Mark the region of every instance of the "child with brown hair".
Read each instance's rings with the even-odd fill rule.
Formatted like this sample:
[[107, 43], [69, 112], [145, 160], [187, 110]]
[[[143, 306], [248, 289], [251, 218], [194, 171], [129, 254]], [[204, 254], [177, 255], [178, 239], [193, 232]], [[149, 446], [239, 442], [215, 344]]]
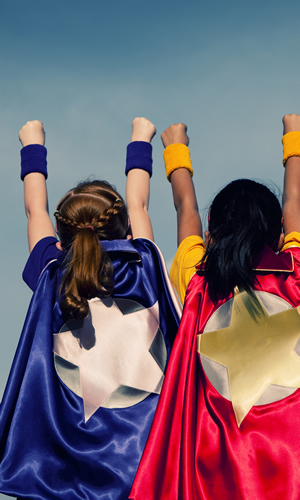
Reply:
[[180, 309], [168, 279], [164, 262], [158, 249], [153, 242], [153, 234], [148, 212], [149, 182], [152, 171], [152, 138], [155, 134], [155, 126], [146, 118], [135, 118], [130, 142], [127, 149], [127, 209], [123, 199], [113, 186], [104, 181], [83, 182], [67, 193], [58, 204], [55, 212], [57, 239], [48, 212], [46, 184], [47, 172], [43, 125], [38, 121], [29, 122], [20, 130], [21, 150], [21, 176], [24, 181], [25, 208], [28, 219], [28, 238], [30, 255], [23, 274], [24, 279], [34, 292], [3, 399], [0, 414], [0, 491], [20, 498], [51, 499], [123, 499], [127, 498], [149, 431], [164, 377], [165, 369], [179, 321]]

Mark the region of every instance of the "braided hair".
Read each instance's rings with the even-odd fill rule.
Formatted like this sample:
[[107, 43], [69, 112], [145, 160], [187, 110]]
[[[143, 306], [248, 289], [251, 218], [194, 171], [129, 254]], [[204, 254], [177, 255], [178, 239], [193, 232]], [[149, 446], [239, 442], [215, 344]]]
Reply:
[[75, 319], [83, 319], [89, 314], [88, 300], [96, 296], [107, 296], [111, 294], [114, 288], [112, 263], [108, 255], [101, 247], [101, 240], [125, 239], [128, 228], [128, 213], [123, 199], [108, 182], [95, 180], [95, 181], [81, 183], [65, 195], [59, 203], [54, 214], [57, 222], [57, 231], [60, 238], [62, 247], [66, 254], [64, 265], [65, 271], [62, 279], [60, 307], [65, 316]]

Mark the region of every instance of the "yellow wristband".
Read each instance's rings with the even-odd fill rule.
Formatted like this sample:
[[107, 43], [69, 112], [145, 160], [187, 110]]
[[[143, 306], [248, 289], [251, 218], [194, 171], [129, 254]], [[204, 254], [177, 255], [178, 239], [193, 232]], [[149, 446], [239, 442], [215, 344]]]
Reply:
[[166, 172], [167, 177], [170, 183], [170, 177], [173, 171], [179, 168], [185, 168], [189, 170], [192, 177], [193, 175], [193, 171], [190, 156], [190, 152], [188, 147], [183, 144], [180, 143], [176, 144], [172, 144], [166, 147], [164, 151], [164, 157]]
[[284, 135], [282, 139], [283, 149], [283, 164], [284, 166], [287, 160], [287, 159], [293, 156], [300, 156], [300, 131], [293, 131]]

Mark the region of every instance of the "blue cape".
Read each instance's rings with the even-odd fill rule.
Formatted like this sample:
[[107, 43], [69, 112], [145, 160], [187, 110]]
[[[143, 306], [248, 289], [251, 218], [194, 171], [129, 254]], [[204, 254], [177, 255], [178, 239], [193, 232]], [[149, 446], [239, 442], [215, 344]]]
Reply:
[[[57, 294], [61, 278], [61, 258], [48, 265], [41, 276], [29, 308], [0, 409], [0, 492], [21, 498], [78, 500], [85, 499], [119, 500], [127, 498], [146, 442], [158, 400], [158, 395], [151, 394], [139, 403], [129, 407], [112, 409], [100, 407], [85, 424], [84, 418], [83, 401], [60, 380], [56, 372], [53, 359], [53, 333], [59, 331], [64, 322], [58, 305]], [[164, 264], [161, 259], [157, 247], [148, 240], [102, 242], [113, 262], [115, 281], [114, 297], [131, 299], [148, 308], [159, 301], [159, 324], [164, 338], [168, 359], [179, 322], [179, 310], [165, 275]]]

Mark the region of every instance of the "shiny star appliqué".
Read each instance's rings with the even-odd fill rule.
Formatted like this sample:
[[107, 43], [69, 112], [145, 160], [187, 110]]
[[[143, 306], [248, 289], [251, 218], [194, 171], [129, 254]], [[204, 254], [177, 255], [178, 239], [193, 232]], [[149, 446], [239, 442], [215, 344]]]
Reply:
[[163, 380], [166, 361], [166, 349], [163, 338], [158, 322], [159, 313], [158, 302], [148, 309], [135, 302], [125, 299], [102, 299], [96, 298], [89, 301], [90, 313], [88, 317], [80, 322], [68, 321], [58, 334], [54, 334], [54, 353], [55, 363], [58, 374], [69, 388], [82, 397], [84, 404], [85, 421], [87, 421], [100, 406], [109, 407], [123, 407], [130, 406], [143, 399], [150, 393], [160, 393]]
[[300, 358], [296, 353], [294, 349], [300, 336], [300, 325], [299, 308], [292, 308], [270, 316], [259, 300], [243, 292], [234, 296], [230, 326], [222, 329], [208, 332], [197, 336], [198, 345], [197, 350], [206, 357], [227, 367], [232, 403], [238, 426], [240, 426], [242, 421], [255, 403], [271, 383], [287, 387], [300, 387]]

